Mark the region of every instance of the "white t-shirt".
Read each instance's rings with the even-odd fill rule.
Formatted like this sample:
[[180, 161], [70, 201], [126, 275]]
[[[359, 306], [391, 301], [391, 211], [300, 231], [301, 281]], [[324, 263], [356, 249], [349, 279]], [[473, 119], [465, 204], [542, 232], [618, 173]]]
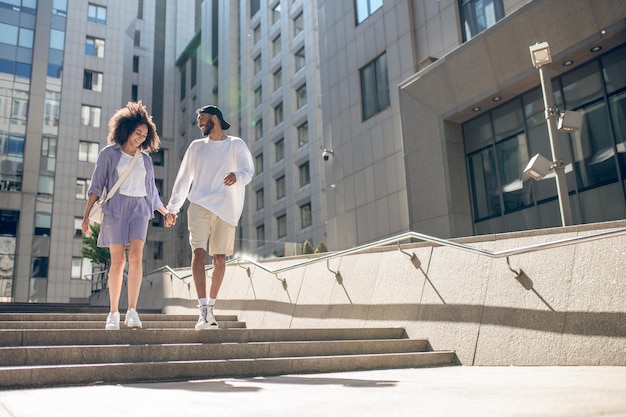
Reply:
[[[203, 207], [215, 214], [228, 223], [236, 226], [243, 210], [245, 191], [245, 187], [251, 180], [254, 173], [254, 166], [252, 156], [244, 141], [237, 137], [229, 136], [223, 140], [212, 140], [205, 138], [194, 140], [189, 146], [181, 163], [167, 208], [169, 213], [178, 213], [186, 199]], [[235, 174], [237, 181], [231, 186], [224, 185], [223, 180], [231, 171]]]
[[[118, 191], [120, 194], [132, 197], [145, 197], [147, 193], [145, 186], [146, 169], [145, 168], [143, 159], [140, 155], [132, 170], [120, 187]], [[118, 176], [121, 176], [132, 160], [133, 157], [122, 151], [122, 156], [116, 168], [117, 170]]]

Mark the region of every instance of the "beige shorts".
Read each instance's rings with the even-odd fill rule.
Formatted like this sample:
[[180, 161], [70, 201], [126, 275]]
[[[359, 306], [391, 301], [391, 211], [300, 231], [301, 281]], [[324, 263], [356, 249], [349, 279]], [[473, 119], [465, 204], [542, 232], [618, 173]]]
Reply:
[[205, 208], [195, 203], [191, 203], [187, 212], [188, 220], [189, 240], [192, 250], [201, 249], [206, 250], [207, 241], [209, 241], [209, 255], [222, 255], [231, 256], [233, 253], [236, 227], [224, 221], [219, 217]]

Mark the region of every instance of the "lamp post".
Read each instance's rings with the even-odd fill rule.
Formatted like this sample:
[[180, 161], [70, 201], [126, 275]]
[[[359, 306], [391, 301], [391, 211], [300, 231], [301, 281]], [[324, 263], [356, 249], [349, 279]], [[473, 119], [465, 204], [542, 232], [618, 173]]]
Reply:
[[545, 115], [547, 123], [553, 161], [550, 166], [555, 171], [558, 198], [562, 224], [563, 226], [572, 225], [572, 216], [568, 190], [565, 174], [565, 164], [561, 157], [560, 145], [558, 136], [557, 121], [560, 117], [560, 113], [556, 107], [554, 102], [554, 98], [550, 76], [549, 65], [552, 61], [549, 46], [547, 42], [542, 42], [529, 47], [534, 67], [539, 70], [541, 84], [545, 109]]

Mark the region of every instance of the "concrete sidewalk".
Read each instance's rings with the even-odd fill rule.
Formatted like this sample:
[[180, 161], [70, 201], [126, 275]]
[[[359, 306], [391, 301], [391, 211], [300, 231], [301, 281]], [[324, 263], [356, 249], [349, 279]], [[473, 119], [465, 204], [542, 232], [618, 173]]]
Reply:
[[626, 367], [455, 367], [368, 371], [325, 374], [291, 375], [264, 378], [214, 379], [187, 382], [73, 387], [7, 391], [0, 391], [0, 417], [53, 416], [73, 417], [108, 416], [192, 417], [199, 416], [293, 416], [300, 417], [338, 416], [347, 417], [356, 416], [503, 417], [514, 416], [535, 417], [542, 416], [557, 417], [626, 416]]

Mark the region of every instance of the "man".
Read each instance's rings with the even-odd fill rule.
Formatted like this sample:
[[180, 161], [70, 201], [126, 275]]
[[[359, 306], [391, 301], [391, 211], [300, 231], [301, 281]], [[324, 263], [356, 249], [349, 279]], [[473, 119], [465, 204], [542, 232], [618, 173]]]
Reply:
[[[233, 254], [236, 227], [242, 213], [245, 194], [245, 185], [250, 184], [254, 171], [252, 156], [244, 141], [240, 137], [229, 136], [224, 133], [231, 125], [224, 120], [222, 112], [216, 106], [208, 105], [197, 110], [197, 124], [205, 138], [194, 140], [187, 149], [178, 172], [167, 209], [166, 226], [176, 223], [178, 213], [187, 198], [190, 202], [188, 216], [189, 241], [192, 249], [192, 273], [199, 301], [200, 315], [194, 330], [217, 329], [218, 325], [213, 313], [215, 303], [225, 272], [226, 257]], [[213, 270], [209, 296], [207, 301], [205, 264], [207, 239], [209, 243], [209, 254], [212, 258]]]

